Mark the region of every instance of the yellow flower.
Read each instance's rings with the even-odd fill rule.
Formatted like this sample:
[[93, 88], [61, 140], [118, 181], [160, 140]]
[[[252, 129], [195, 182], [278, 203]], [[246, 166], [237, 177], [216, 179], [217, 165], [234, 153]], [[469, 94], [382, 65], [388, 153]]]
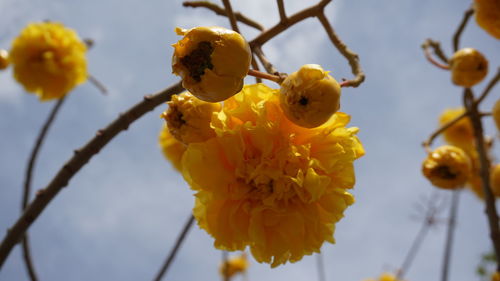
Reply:
[[241, 255], [229, 258], [222, 264], [221, 265], [219, 269], [220, 274], [224, 277], [224, 280], [229, 280], [234, 276], [237, 274], [244, 274], [246, 271], [249, 265], [249, 263], [246, 257], [246, 254], [241, 254]]
[[462, 187], [466, 182], [470, 174], [471, 168], [471, 164], [468, 156], [463, 150], [457, 147], [448, 145], [444, 145], [439, 147], [429, 154], [423, 163], [422, 167], [422, 171], [425, 177], [430, 180], [434, 186], [445, 189], [454, 189]]
[[500, 1], [496, 0], [475, 0], [474, 3], [475, 17], [477, 24], [492, 36], [497, 39], [500, 39]]
[[216, 248], [230, 251], [242, 250], [248, 245], [256, 261], [270, 263], [274, 267], [287, 262], [295, 262], [306, 256], [318, 251], [325, 240], [334, 244], [335, 223], [343, 217], [343, 211], [354, 202], [353, 196], [347, 192], [355, 183], [353, 161], [365, 153], [356, 135], [358, 128], [345, 128], [350, 119], [349, 115], [338, 112], [322, 126], [314, 129], [308, 129], [295, 125], [286, 118], [280, 108], [278, 92], [262, 84], [246, 85], [240, 93], [225, 101], [221, 112], [213, 116], [211, 124], [217, 136], [204, 142], [189, 144], [182, 161], [184, 177], [196, 194], [196, 200], [193, 212], [199, 226], [215, 238], [214, 244]]
[[460, 86], [469, 88], [475, 85], [483, 80], [486, 76], [488, 72], [488, 62], [486, 58], [480, 52], [473, 48], [463, 48], [454, 53], [454, 54], [450, 60], [450, 67], [452, 78], [453, 83]]
[[74, 30], [64, 27], [61, 23], [47, 22], [30, 24], [22, 30], [19, 36], [14, 39], [10, 53], [10, 61], [14, 68], [14, 76], [24, 87], [26, 91], [34, 93], [43, 101], [60, 98], [64, 96], [76, 86], [84, 82], [88, 78], [85, 53], [86, 53], [86, 46], [80, 39]]
[[498, 99], [495, 103], [493, 108], [492, 111], [492, 115], [496, 126], [499, 131], [500, 131], [500, 99]]
[[6, 69], [9, 65], [9, 61], [8, 52], [5, 50], [4, 49], [0, 49], [0, 70], [2, 70]]
[[167, 126], [165, 124], [160, 132], [159, 139], [159, 144], [165, 157], [172, 163], [173, 167], [179, 171], [183, 170], [182, 169], [181, 161], [183, 153], [186, 149], [186, 145], [182, 143], [173, 137], [170, 133]]
[[210, 121], [213, 113], [219, 111], [221, 107], [219, 103], [212, 103], [201, 101], [188, 92], [185, 92], [181, 94], [172, 96], [171, 101], [167, 102], [169, 106], [168, 110], [161, 115], [167, 121], [167, 125], [170, 132], [176, 139], [186, 144], [193, 142], [202, 142], [216, 135], [210, 125]]
[[308, 64], [302, 66], [298, 71], [293, 73], [286, 78], [281, 85], [281, 94], [280, 103], [283, 111], [288, 118], [293, 122], [302, 127], [311, 128], [319, 126], [328, 120], [340, 107], [340, 101], [341, 89], [339, 83], [318, 65], [314, 64]]
[[377, 280], [373, 279], [367, 279], [363, 281], [402, 281], [402, 280], [395, 278], [397, 277], [392, 274], [388, 273], [382, 273]]
[[[461, 148], [466, 151], [469, 151], [474, 148], [474, 130], [471, 122], [469, 117], [465, 117], [444, 131], [443, 134], [444, 139], [450, 144]], [[440, 125], [442, 126], [446, 124], [465, 112], [465, 109], [462, 107], [458, 107], [460, 108], [446, 109], [441, 115], [439, 121]]]
[[491, 281], [500, 281], [500, 273], [497, 271], [493, 273], [491, 277]]
[[251, 53], [249, 45], [243, 37], [238, 33], [222, 27], [197, 27], [188, 30], [179, 28], [176, 29], [177, 34], [184, 36], [181, 40], [172, 45], [175, 49], [173, 54], [172, 65], [173, 73], [182, 77], [184, 87], [199, 99], [210, 102], [218, 102], [226, 99], [240, 91], [243, 86], [243, 79], [247, 74], [251, 60]]

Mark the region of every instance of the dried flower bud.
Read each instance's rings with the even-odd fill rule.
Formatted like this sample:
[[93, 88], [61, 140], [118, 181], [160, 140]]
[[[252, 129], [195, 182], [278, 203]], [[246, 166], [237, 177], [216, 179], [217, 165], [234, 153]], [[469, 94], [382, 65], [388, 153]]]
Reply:
[[500, 1], [496, 0], [474, 0], [475, 17], [477, 24], [492, 36], [497, 39], [500, 39]]
[[429, 154], [423, 163], [422, 167], [422, 171], [425, 177], [429, 179], [434, 186], [445, 189], [454, 189], [462, 187], [466, 182], [470, 174], [471, 166], [469, 158], [463, 150], [457, 147], [448, 145], [444, 145], [439, 147]]
[[0, 49], [0, 70], [2, 70], [6, 69], [9, 65], [9, 61], [8, 52], [5, 50], [4, 49]]
[[172, 65], [173, 73], [182, 77], [184, 87], [199, 99], [210, 102], [218, 102], [226, 99], [239, 92], [243, 86], [243, 79], [247, 75], [251, 60], [251, 51], [249, 46], [245, 39], [237, 32], [221, 27], [198, 27], [187, 30], [176, 27], [177, 34], [184, 36], [181, 40], [174, 44], [174, 53], [172, 61]]
[[454, 54], [450, 60], [450, 67], [452, 75], [452, 79], [453, 83], [460, 86], [469, 88], [475, 85], [483, 80], [486, 76], [488, 72], [488, 62], [486, 58], [480, 52], [473, 48], [464, 48], [459, 50]]
[[172, 96], [171, 101], [167, 102], [169, 106], [168, 110], [161, 115], [166, 120], [170, 133], [178, 140], [183, 143], [187, 144], [195, 142], [203, 142], [215, 136], [215, 132], [210, 126], [211, 117], [214, 112], [219, 112], [222, 106], [218, 103], [209, 103], [198, 99], [188, 92], [185, 92], [181, 94]]
[[308, 64], [301, 67], [298, 71], [291, 74], [283, 81], [280, 91], [280, 104], [283, 111], [289, 120], [302, 127], [311, 128], [319, 126], [326, 122], [340, 107], [340, 101], [341, 89], [339, 83], [318, 65], [314, 64]]

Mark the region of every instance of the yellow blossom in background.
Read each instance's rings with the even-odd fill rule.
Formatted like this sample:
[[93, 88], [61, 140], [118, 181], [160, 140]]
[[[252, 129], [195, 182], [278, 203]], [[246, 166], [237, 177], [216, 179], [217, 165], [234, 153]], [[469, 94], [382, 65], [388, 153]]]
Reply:
[[314, 64], [308, 64], [301, 67], [298, 71], [291, 74], [285, 79], [281, 85], [280, 94], [280, 103], [283, 111], [288, 118], [297, 125], [308, 128], [311, 128], [319, 126], [328, 120], [340, 107], [340, 102], [341, 88], [338, 82], [325, 71], [321, 66]]
[[[450, 144], [461, 148], [467, 152], [474, 149], [474, 132], [472, 124], [469, 117], [464, 117], [443, 132], [443, 136], [446, 142]], [[465, 110], [462, 106], [458, 108], [446, 109], [441, 115], [439, 119], [439, 124], [442, 126], [453, 120], [465, 112]]]
[[10, 62], [9, 61], [8, 52], [6, 50], [2, 49], [0, 49], [0, 70], [4, 70], [5, 69], [9, 66]]
[[500, 273], [497, 271], [493, 273], [491, 277], [491, 281], [500, 281]]
[[182, 161], [184, 177], [196, 194], [196, 200], [193, 213], [199, 225], [215, 238], [214, 244], [216, 248], [229, 251], [242, 250], [249, 246], [252, 254], [257, 261], [269, 263], [274, 267], [287, 262], [296, 262], [306, 255], [318, 252], [325, 241], [334, 243], [335, 223], [343, 217], [344, 210], [355, 201], [348, 191], [355, 183], [353, 162], [365, 153], [356, 135], [358, 128], [345, 128], [350, 119], [349, 115], [338, 112], [326, 123], [316, 129], [307, 129], [296, 125], [286, 118], [280, 107], [278, 92], [262, 84], [246, 85], [241, 92], [224, 102], [223, 110], [212, 116], [211, 126], [217, 135], [203, 142], [189, 144]]
[[240, 255], [228, 258], [220, 267], [219, 270], [220, 274], [223, 276], [224, 280], [228, 280], [228, 281], [233, 277], [238, 274], [244, 274], [249, 266], [249, 263], [246, 257], [246, 254], [242, 254]]
[[76, 86], [86, 81], [88, 75], [85, 55], [87, 50], [85, 45], [80, 39], [75, 31], [64, 26], [61, 23], [49, 22], [30, 24], [22, 30], [18, 37], [13, 40], [9, 58], [12, 65], [14, 76], [19, 83], [21, 83], [28, 92], [34, 93], [43, 101], [60, 98], [64, 96]]
[[167, 102], [169, 107], [167, 111], [162, 114], [162, 116], [166, 121], [171, 134], [178, 140], [186, 144], [193, 142], [202, 142], [216, 135], [210, 125], [211, 118], [213, 113], [220, 111], [221, 105], [217, 103], [211, 103], [200, 100], [187, 91], [178, 95], [173, 95], [171, 101]]
[[181, 162], [183, 153], [186, 149], [186, 145], [182, 143], [172, 136], [169, 131], [167, 126], [164, 125], [159, 135], [159, 144], [166, 159], [167, 159], [172, 163], [173, 167], [181, 172], [182, 168]]
[[378, 279], [366, 279], [363, 281], [403, 281], [401, 280], [396, 278], [396, 276], [392, 274], [388, 273], [384, 273], [380, 275]]
[[475, 17], [477, 24], [492, 36], [497, 39], [500, 39], [500, 1], [496, 0], [474, 0], [474, 5]]
[[220, 102], [239, 92], [243, 86], [243, 80], [248, 72], [252, 57], [249, 45], [245, 39], [238, 33], [232, 30], [221, 27], [212, 26], [214, 27], [197, 27], [190, 29], [186, 29], [176, 28], [176, 34], [184, 36], [180, 41], [172, 45], [174, 48], [174, 52], [172, 60], [172, 67], [173, 73], [182, 77], [182, 86], [189, 91], [199, 99], [210, 102]]
[[454, 189], [462, 187], [467, 181], [471, 172], [471, 164], [468, 155], [461, 149], [457, 147], [448, 145], [443, 145], [428, 154], [428, 156], [424, 161], [422, 165], [422, 171], [424, 175], [434, 186], [445, 189]]

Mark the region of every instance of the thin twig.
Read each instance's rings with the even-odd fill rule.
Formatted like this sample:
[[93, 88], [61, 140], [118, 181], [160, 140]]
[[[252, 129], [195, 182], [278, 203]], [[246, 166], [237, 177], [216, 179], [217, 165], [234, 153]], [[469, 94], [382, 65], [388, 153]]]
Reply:
[[457, 189], [452, 191], [452, 199], [449, 218], [447, 226], [447, 230], [445, 246], [445, 250], [443, 259], [443, 263], [441, 275], [441, 281], [448, 281], [448, 275], [451, 257], [451, 252], [453, 243], [453, 239], [456, 222], [457, 210], [458, 208], [459, 196], [461, 189]]
[[279, 10], [280, 20], [282, 23], [286, 23], [287, 19], [288, 20], [286, 15], [285, 8], [283, 0], [277, 0], [278, 10]]
[[345, 43], [341, 41], [337, 34], [336, 34], [328, 20], [322, 10], [317, 16], [319, 20], [323, 26], [333, 44], [338, 50], [348, 61], [352, 72], [355, 77], [354, 79], [341, 82], [341, 87], [357, 87], [364, 81], [365, 77], [364, 73], [361, 68], [359, 61], [359, 56], [347, 47]]
[[264, 67], [269, 74], [278, 75], [279, 73], [275, 67], [272, 64], [266, 57], [263, 52], [260, 46], [256, 46], [252, 49], [256, 56], [257, 56]]
[[[483, 128], [480, 113], [478, 108], [478, 104], [474, 101], [474, 96], [471, 89], [467, 88], [464, 91], [464, 106], [470, 113], [470, 117], [474, 130], [476, 148], [479, 156], [480, 164], [480, 174], [482, 182], [485, 204], [485, 212], [487, 216], [490, 230], [490, 238], [491, 238], [497, 259], [498, 261], [500, 257], [500, 241], [499, 218], [495, 203], [495, 199], [492, 192], [490, 181], [490, 160], [488, 159], [483, 132]], [[497, 263], [497, 271], [500, 271], [500, 263]]]
[[[43, 125], [37, 137], [33, 148], [30, 155], [26, 169], [24, 183], [23, 193], [21, 205], [21, 211], [24, 211], [28, 203], [30, 197], [31, 191], [31, 186], [34, 168], [37, 157], [42, 145], [49, 130], [58, 112], [66, 98], [66, 95], [56, 102], [49, 115], [47, 119]], [[28, 233], [26, 232], [22, 242], [23, 259], [29, 276], [32, 281], [38, 280], [38, 278], [33, 264]]]
[[97, 89], [101, 91], [102, 94], [107, 95], [108, 91], [107, 89], [102, 82], [101, 82], [96, 78], [92, 75], [89, 74], [88, 77], [89, 82], [91, 82]]
[[[217, 5], [208, 1], [187, 1], [183, 3], [184, 8], [185, 7], [190, 7], [194, 8], [201, 7], [206, 8], [212, 11], [218, 15], [225, 16], [227, 16], [225, 9], [220, 7]], [[262, 25], [255, 21], [238, 12], [233, 13], [235, 14], [236, 20], [251, 27], [255, 28], [263, 32], [265, 28]]]
[[470, 112], [466, 111], [443, 125], [434, 132], [431, 135], [427, 140], [422, 143], [423, 147], [427, 150], [429, 150], [432, 144], [436, 137], [437, 137], [443, 132], [452, 126], [463, 118], [468, 116]]
[[[427, 39], [422, 45], [423, 51], [424, 49], [424, 54], [427, 60], [436, 66], [440, 68], [445, 70], [449, 70], [449, 65], [447, 61], [445, 62], [446, 64], [441, 63], [435, 60], [434, 59], [429, 49], [432, 46], [437, 46], [435, 45], [431, 45], [431, 42], [434, 42], [430, 39]], [[434, 48], [435, 54], [436, 52], [436, 48]], [[439, 58], [443, 59], [442, 57], [438, 56]], [[445, 55], [443, 54], [441, 53], [441, 55]]]
[[424, 47], [426, 44], [429, 48], [430, 47], [433, 49], [434, 53], [443, 63], [448, 64], [449, 60], [447, 56], [445, 55], [443, 50], [441, 49], [440, 42], [432, 40], [433, 39], [428, 39], [423, 43], [422, 47]]
[[323, 254], [322, 253], [318, 253], [317, 252], [316, 257], [318, 276], [318, 281], [326, 281], [326, 276], [325, 271], [323, 258]]
[[[257, 70], [255, 71], [260, 71], [259, 66], [255, 58], [255, 54], [253, 52], [252, 55], [252, 62], [251, 60], [252, 69]], [[262, 83], [262, 79], [259, 77], [255, 77], [256, 83]]]
[[181, 232], [177, 238], [176, 242], [174, 246], [171, 250], [165, 262], [156, 276], [154, 280], [155, 281], [161, 281], [168, 269], [172, 262], [175, 258], [177, 253], [185, 238], [188, 232], [192, 226], [194, 221], [194, 216], [190, 215], [183, 228]]
[[459, 43], [461, 35], [468, 21], [473, 14], [474, 12], [475, 11], [471, 8], [464, 12], [464, 15], [462, 21], [456, 31], [453, 37], [453, 48], [454, 52], [458, 51], [459, 47]]
[[99, 130], [93, 138], [84, 146], [81, 149], [75, 150], [75, 154], [66, 162], [47, 186], [38, 192], [34, 200], [27, 207], [25, 211], [17, 220], [13, 226], [9, 229], [0, 246], [0, 268], [1, 268], [12, 249], [24, 236], [26, 231], [46, 207], [63, 188], [68, 185], [70, 179], [97, 153], [117, 135], [122, 131], [127, 129], [132, 123], [157, 106], [169, 100], [172, 95], [180, 93], [183, 89], [180, 82], [173, 85], [156, 94], [145, 96], [143, 100], [132, 107], [109, 124], [105, 129]]
[[494, 87], [500, 80], [500, 68], [498, 68], [497, 73], [492, 79], [484, 90], [480, 97], [475, 101], [477, 104], [481, 103], [484, 99]]
[[249, 69], [248, 74], [249, 75], [256, 77], [262, 78], [263, 79], [270, 80], [277, 83], [281, 85], [282, 81], [283, 81], [283, 77], [262, 72], [251, 69]]
[[231, 0], [222, 0], [224, 5], [227, 16], [230, 21], [231, 26], [233, 30], [239, 33], [240, 33], [237, 23], [236, 17], [232, 9], [232, 7], [230, 1]]

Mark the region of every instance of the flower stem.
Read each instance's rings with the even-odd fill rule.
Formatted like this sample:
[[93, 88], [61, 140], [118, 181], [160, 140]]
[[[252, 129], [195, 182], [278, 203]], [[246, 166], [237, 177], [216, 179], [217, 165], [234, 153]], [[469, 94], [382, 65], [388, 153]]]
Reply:
[[282, 77], [275, 75], [266, 73], [252, 69], [249, 69], [248, 74], [248, 75], [261, 78], [263, 79], [270, 80], [279, 84], [281, 84], [284, 79]]

